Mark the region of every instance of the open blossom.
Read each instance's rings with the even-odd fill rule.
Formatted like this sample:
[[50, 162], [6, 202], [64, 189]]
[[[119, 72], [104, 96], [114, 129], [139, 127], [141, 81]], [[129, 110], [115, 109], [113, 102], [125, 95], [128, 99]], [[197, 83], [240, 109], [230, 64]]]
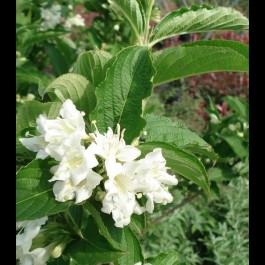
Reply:
[[133, 183], [135, 192], [141, 193], [147, 197], [146, 210], [150, 213], [152, 213], [154, 209], [154, 203], [161, 203], [165, 204], [169, 203], [173, 201], [172, 195], [168, 191], [168, 187], [165, 185], [177, 185], [178, 181], [175, 176], [167, 173], [166, 161], [162, 154], [162, 148], [156, 148], [151, 152], [147, 154], [144, 158], [136, 162], [134, 169], [135, 173]]
[[108, 127], [108, 131], [103, 135], [97, 131], [94, 133], [89, 134], [94, 140], [89, 147], [93, 153], [99, 156], [105, 160], [105, 165], [108, 177], [111, 178], [115, 177], [123, 171], [122, 163], [132, 161], [141, 155], [141, 151], [135, 147], [130, 145], [126, 145], [126, 144], [123, 138], [124, 130], [121, 133], [119, 124], [117, 124], [117, 132], [118, 133], [114, 134], [112, 129]]
[[142, 214], [145, 209], [139, 205], [136, 199], [136, 196], [133, 185], [133, 176], [131, 168], [125, 165], [122, 167], [124, 168], [123, 172], [112, 178], [105, 181], [104, 186], [106, 191], [106, 195], [102, 202], [103, 206], [101, 210], [106, 213], [110, 214], [111, 213], [117, 227], [123, 227], [129, 224], [131, 219], [131, 215], [134, 213], [138, 214]]
[[41, 226], [45, 224], [48, 218], [44, 217], [39, 219], [19, 222], [16, 223], [16, 230], [23, 229], [24, 227], [24, 232], [19, 232], [16, 236], [16, 259], [18, 259], [22, 265], [44, 265], [48, 259], [50, 255], [48, 254], [46, 249], [41, 248], [30, 251], [30, 249], [32, 245], [32, 240], [39, 234], [41, 227]]
[[69, 18], [66, 20], [64, 25], [66, 29], [69, 29], [73, 26], [80, 26], [84, 27], [85, 25], [85, 21], [83, 17], [80, 14], [76, 14], [76, 15], [70, 18]]
[[[53, 190], [56, 200], [62, 202], [76, 198], [76, 203], [79, 203], [87, 199], [91, 196], [93, 191], [99, 184], [102, 179], [102, 176], [95, 172], [91, 169], [86, 169], [85, 174], [81, 173], [82, 175], [82, 180], [80, 181], [74, 182], [72, 177], [67, 179], [63, 180], [56, 181], [56, 182], [53, 187]], [[55, 175], [50, 181], [56, 179]], [[77, 174], [76, 179], [80, 179], [80, 178]], [[66, 171], [68, 174], [67, 170], [66, 168]]]
[[[172, 202], [173, 198], [171, 194], [169, 193], [167, 185], [175, 185], [179, 182], [174, 175], [168, 175], [165, 158], [162, 155], [161, 148], [156, 148], [144, 158], [137, 161], [131, 161], [123, 164], [123, 172], [112, 178], [108, 179], [104, 184], [107, 193], [102, 202], [103, 206], [102, 211], [106, 213], [112, 213], [112, 216], [115, 221], [115, 226], [122, 227], [130, 223], [130, 218], [133, 213], [140, 214], [144, 212], [145, 210], [152, 214], [154, 207], [154, 203], [161, 203], [166, 204]], [[139, 196], [145, 195], [147, 199], [146, 205], [141, 208], [136, 199]]]
[[85, 123], [83, 117], [85, 115], [84, 112], [78, 111], [73, 103], [70, 99], [67, 99], [62, 105], [60, 112], [61, 117], [57, 117], [56, 119], [49, 119], [44, 115], [40, 115], [37, 119], [37, 130], [40, 134], [40, 136], [31, 137], [27, 138], [20, 138], [21, 143], [27, 148], [32, 151], [37, 152], [37, 158], [45, 158], [49, 155], [58, 161], [60, 161], [68, 151], [70, 146], [69, 143], [69, 137], [74, 134], [77, 139], [81, 141], [83, 139], [87, 137], [85, 130]]
[[74, 134], [68, 138], [69, 142], [69, 146], [68, 151], [64, 156], [61, 161], [58, 165], [51, 168], [51, 172], [55, 175], [48, 181], [58, 181], [54, 184], [53, 191], [57, 200], [63, 202], [69, 200], [71, 200], [76, 197], [76, 203], [82, 202], [90, 197], [92, 193], [94, 188], [98, 185], [102, 179], [102, 177], [91, 169], [98, 165], [98, 162], [95, 156], [88, 147], [87, 149], [80, 144], [79, 138]]

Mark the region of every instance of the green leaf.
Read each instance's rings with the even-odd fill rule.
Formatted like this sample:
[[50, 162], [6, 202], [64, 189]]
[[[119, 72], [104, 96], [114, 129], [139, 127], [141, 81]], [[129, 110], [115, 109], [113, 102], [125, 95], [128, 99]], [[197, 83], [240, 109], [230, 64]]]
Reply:
[[128, 226], [121, 228], [114, 226], [114, 222], [111, 216], [100, 211], [101, 206], [100, 203], [87, 201], [84, 205], [85, 209], [89, 211], [93, 217], [99, 229], [101, 234], [107, 239], [112, 246], [125, 252], [125, 255], [119, 259], [117, 264], [123, 265], [127, 265], [134, 264], [140, 261], [143, 262], [143, 257], [140, 244], [137, 238]]
[[144, 157], [147, 153], [151, 152], [156, 148], [162, 148], [162, 153], [165, 158], [167, 162], [166, 164], [172, 171], [177, 173], [190, 180], [196, 184], [200, 187], [209, 195], [210, 193], [210, 185], [207, 173], [202, 163], [198, 159], [198, 158], [191, 154], [183, 150], [169, 144], [161, 142], [149, 142], [141, 144], [136, 147], [141, 150], [141, 156]]
[[247, 30], [249, 26], [249, 23], [247, 18], [243, 16], [240, 12], [234, 9], [225, 7], [217, 7], [213, 8], [205, 5], [203, 6], [193, 6], [189, 9], [184, 7], [178, 10], [172, 12], [165, 16], [157, 25], [154, 30], [154, 34], [151, 40], [150, 46], [164, 39], [171, 37], [175, 35], [180, 35], [190, 33], [200, 32], [204, 32], [216, 30]]
[[228, 40], [200, 40], [202, 41], [197, 41], [183, 44], [182, 47], [187, 47], [202, 46], [221, 47], [226, 47], [231, 49], [235, 51], [239, 54], [243, 56], [247, 59], [249, 58], [249, 46], [243, 43], [238, 41]]
[[115, 60], [108, 70], [106, 78], [99, 86], [96, 91], [98, 103], [95, 110], [92, 114], [90, 118], [97, 121], [97, 126], [100, 132], [106, 132], [108, 127], [115, 129], [118, 122], [121, 126], [121, 128], [126, 128], [124, 137], [126, 142], [130, 143], [134, 138], [138, 136], [140, 132], [145, 125], [145, 120], [141, 117], [142, 111], [142, 100], [150, 95], [152, 87], [151, 79], [154, 74], [154, 70], [152, 64], [149, 52], [147, 47], [133, 46], [123, 50], [116, 55]]
[[96, 51], [90, 51], [81, 53], [78, 58], [73, 68], [73, 73], [79, 74], [84, 76], [85, 77], [96, 87], [105, 79], [106, 75], [106, 70], [108, 70], [104, 67], [107, 62], [112, 56], [110, 53], [104, 51], [98, 50], [94, 50]]
[[154, 80], [154, 84], [155, 86], [178, 79], [186, 77], [210, 72], [227, 71], [233, 71], [244, 72], [248, 71], [248, 66], [249, 62], [246, 56], [246, 50], [248, 50], [248, 46], [238, 42], [228, 41], [219, 41], [215, 40], [213, 41], [203, 41], [195, 42], [191, 45], [184, 45], [177, 47], [168, 48], [154, 53], [153, 56], [154, 66], [156, 70], [156, 74]]
[[211, 168], [208, 170], [209, 178], [212, 181], [221, 182], [225, 180], [231, 180], [231, 178], [235, 176], [235, 174], [231, 168], [230, 166], [222, 165], [222, 167], [217, 167]]
[[62, 203], [55, 200], [54, 195], [52, 189], [54, 183], [50, 183], [48, 180], [53, 176], [50, 172], [50, 168], [55, 165], [55, 161], [44, 160], [38, 159], [34, 160], [26, 166], [20, 169], [17, 174], [16, 179], [16, 221], [28, 220], [40, 218], [44, 216], [48, 216], [54, 214], [67, 210], [71, 202], [66, 202]]
[[55, 75], [55, 76], [59, 76], [68, 72], [69, 70], [69, 66], [66, 58], [62, 54], [59, 50], [52, 45], [45, 45], [47, 54], [49, 58], [49, 60], [52, 66], [52, 70]]
[[67, 99], [71, 99], [76, 106], [79, 111], [84, 111], [86, 115], [85, 118], [88, 119], [89, 115], [95, 107], [96, 103], [95, 90], [94, 86], [84, 77], [80, 75], [72, 73], [68, 73], [61, 76], [54, 80], [46, 89], [46, 91], [51, 99], [54, 101], [58, 101], [63, 102]]
[[49, 83], [51, 79], [48, 75], [43, 72], [39, 71], [31, 62], [26, 62], [26, 63], [20, 66], [16, 67], [16, 80], [17, 84], [22, 83], [35, 84], [39, 84], [39, 82], [44, 82], [42, 83], [47, 84]]
[[63, 55], [67, 62], [68, 67], [70, 68], [77, 58], [76, 50], [77, 48], [75, 43], [68, 37], [60, 37], [55, 39], [56, 43], [56, 46], [59, 50], [62, 55]]
[[121, 252], [119, 251], [100, 246], [96, 246], [83, 239], [80, 239], [69, 244], [67, 253], [68, 252], [72, 260], [77, 264], [81, 265], [88, 264], [95, 265], [99, 263], [108, 263], [113, 261], [117, 259], [121, 256]]
[[137, 38], [140, 42], [141, 45], [142, 37], [145, 27], [145, 19], [144, 12], [141, 5], [136, 1], [138, 0], [111, 0], [111, 4], [119, 10], [129, 22], [133, 29]]
[[161, 253], [155, 257], [149, 258], [145, 261], [148, 263], [151, 263], [153, 265], [175, 265], [179, 264], [176, 262], [179, 260], [177, 252], [172, 250], [173, 251], [171, 251], [167, 253]]
[[46, 264], [51, 265], [70, 265], [70, 261], [69, 258], [67, 259], [64, 257], [60, 256], [59, 258], [52, 259], [52, 261], [48, 261], [48, 263]]
[[237, 97], [227, 96], [223, 99], [235, 112], [236, 113], [241, 117], [243, 117], [247, 122], [249, 119], [249, 107], [248, 103], [241, 99]]
[[[67, 213], [67, 218], [68, 222], [76, 233], [76, 237], [81, 240], [76, 240], [68, 246], [64, 252], [64, 254], [69, 256], [78, 264], [86, 264], [85, 259], [89, 260], [91, 263], [105, 263], [110, 262], [119, 258], [125, 254], [124, 252], [120, 250], [113, 247], [99, 232], [99, 230], [93, 218], [85, 208], [81, 205], [72, 205], [69, 209]], [[95, 254], [92, 259], [93, 252]], [[90, 250], [87, 248], [90, 247]], [[78, 249], [80, 246], [80, 250]], [[87, 251], [84, 250], [87, 249]]]
[[29, 45], [31, 46], [34, 44], [45, 41], [46, 40], [55, 38], [68, 33], [67, 31], [54, 31], [38, 32], [32, 31], [31, 33], [27, 35], [27, 39], [26, 37], [22, 44], [24, 47]]
[[140, 215], [137, 215], [135, 214], [131, 216], [131, 221], [129, 225], [129, 226], [132, 230], [133, 231], [138, 235], [143, 236], [143, 231], [145, 230], [146, 226], [146, 214], [144, 213]]
[[145, 141], [147, 142], [154, 141], [163, 142], [175, 145], [180, 148], [196, 153], [207, 156], [213, 160], [217, 160], [218, 156], [214, 151], [211, 145], [210, 145], [195, 133], [189, 130], [182, 122], [177, 120], [173, 122], [170, 118], [162, 117], [151, 114], [145, 116], [146, 122], [146, 126], [143, 131], [146, 131]]
[[16, 131], [19, 132], [26, 128], [32, 127], [36, 127], [36, 120], [40, 114], [45, 114], [48, 118], [52, 119], [57, 117], [58, 115], [59, 117], [59, 112], [62, 104], [57, 102], [53, 102], [43, 103], [34, 100], [32, 101], [28, 101], [23, 104], [18, 108], [18, 112], [16, 118]]
[[221, 133], [220, 136], [221, 138], [225, 140], [225, 141], [231, 148], [239, 158], [244, 159], [248, 154], [248, 145], [244, 140], [244, 139], [234, 134], [226, 133]]

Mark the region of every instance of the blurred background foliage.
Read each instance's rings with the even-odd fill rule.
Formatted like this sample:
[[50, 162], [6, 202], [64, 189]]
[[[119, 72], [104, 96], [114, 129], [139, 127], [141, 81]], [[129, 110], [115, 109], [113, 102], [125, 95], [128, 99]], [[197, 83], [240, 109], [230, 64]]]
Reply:
[[[202, 264], [241, 265], [248, 264], [248, 143], [249, 136], [248, 119], [248, 110], [249, 82], [247, 73], [221, 72], [195, 76], [156, 87], [146, 106], [145, 113], [152, 113], [182, 120], [189, 128], [197, 133], [213, 146], [220, 158], [213, 162], [201, 156], [210, 177], [212, 194], [208, 201], [200, 189], [185, 179], [179, 178], [179, 184], [171, 191], [174, 195], [174, 202], [162, 207], [156, 206], [155, 214], [148, 216], [146, 231], [141, 238], [146, 258], [174, 248], [181, 256], [181, 264], [186, 265]], [[107, 0], [69, 1], [16, 0], [16, 98], [17, 106], [31, 99], [43, 100], [39, 93], [57, 76], [70, 72], [79, 53], [84, 50], [99, 49], [115, 54], [123, 48], [134, 43], [134, 36], [126, 22]], [[248, 0], [157, 0], [152, 13], [152, 26], [165, 14], [183, 6], [206, 4], [216, 6], [232, 6], [248, 16]], [[240, 41], [248, 45], [249, 39], [248, 32], [234, 32], [224, 31], [219, 33], [211, 32], [178, 36], [158, 43], [154, 48], [156, 50], [202, 39], [226, 39]]]

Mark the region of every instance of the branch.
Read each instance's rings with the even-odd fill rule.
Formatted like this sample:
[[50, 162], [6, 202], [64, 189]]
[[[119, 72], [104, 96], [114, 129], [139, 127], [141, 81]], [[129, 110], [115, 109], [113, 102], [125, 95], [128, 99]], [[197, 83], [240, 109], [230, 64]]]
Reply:
[[157, 224], [159, 222], [166, 217], [172, 213], [176, 210], [180, 208], [186, 204], [190, 202], [203, 193], [203, 191], [201, 191], [193, 195], [188, 197], [182, 201], [182, 202], [178, 204], [166, 211], [160, 216], [151, 221], [151, 225]]

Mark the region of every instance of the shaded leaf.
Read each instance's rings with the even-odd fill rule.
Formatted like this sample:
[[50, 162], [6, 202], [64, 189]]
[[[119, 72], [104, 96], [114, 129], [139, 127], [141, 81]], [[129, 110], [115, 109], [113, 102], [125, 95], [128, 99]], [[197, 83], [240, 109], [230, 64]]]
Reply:
[[36, 159], [24, 167], [19, 170], [16, 177], [16, 221], [28, 220], [40, 218], [44, 216], [48, 216], [57, 213], [67, 210], [71, 202], [57, 202], [53, 193], [52, 188], [54, 183], [50, 183], [48, 180], [53, 176], [50, 172], [50, 168], [56, 164], [55, 161]]

